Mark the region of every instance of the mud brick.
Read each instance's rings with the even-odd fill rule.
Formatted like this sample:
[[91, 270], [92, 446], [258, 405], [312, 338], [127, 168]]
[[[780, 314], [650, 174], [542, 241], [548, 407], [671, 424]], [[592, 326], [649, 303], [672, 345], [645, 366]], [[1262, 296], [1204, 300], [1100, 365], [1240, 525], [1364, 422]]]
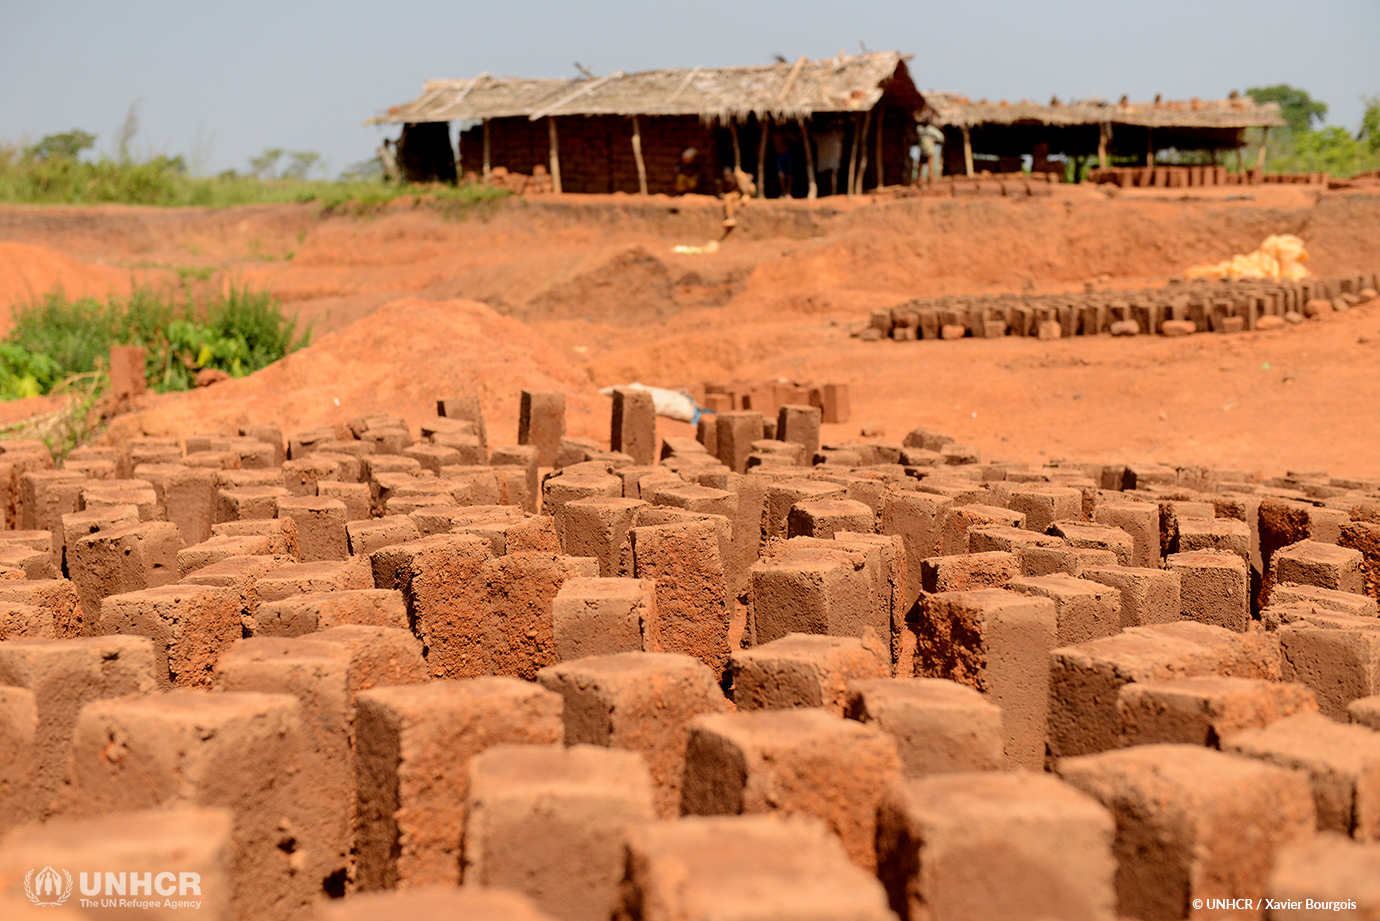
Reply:
[[843, 468], [855, 468], [864, 464], [863, 456], [859, 451], [849, 448], [823, 448], [813, 456], [811, 463], [817, 466], [831, 466]]
[[676, 473], [664, 465], [648, 467], [640, 466], [631, 466], [620, 468], [613, 472], [623, 483], [622, 497], [645, 500], [644, 487], [649, 491], [665, 486], [674, 486], [685, 482], [685, 478]]
[[222, 522], [217, 525], [211, 525], [211, 535], [219, 537], [264, 537], [268, 542], [268, 550], [264, 551], [279, 556], [291, 556], [294, 560], [302, 557], [298, 550], [297, 531], [297, 523], [290, 518], [256, 518], [249, 521], [235, 522]]
[[531, 445], [495, 446], [490, 457], [490, 464], [496, 467], [504, 467], [513, 466], [522, 468], [526, 474], [528, 503], [527, 511], [536, 512], [535, 502], [540, 495], [540, 486], [538, 478], [538, 449]]
[[209, 688], [215, 664], [223, 650], [242, 636], [241, 599], [233, 589], [201, 585], [167, 585], [110, 596], [102, 604], [104, 631], [148, 638], [152, 641], [155, 677], [160, 688]]
[[783, 638], [751, 649], [735, 651], [731, 659], [735, 702], [739, 710], [782, 709], [805, 707], [822, 708], [837, 715], [843, 715], [850, 680], [889, 677], [889, 667], [882, 649], [866, 644], [860, 639], [799, 634], [789, 634]]
[[777, 418], [777, 438], [782, 441], [789, 442], [803, 446], [806, 456], [812, 456], [820, 449], [820, 428], [822, 421], [822, 409], [814, 406], [788, 404], [780, 407]]
[[[0, 640], [39, 639], [56, 639], [56, 632], [53, 613], [49, 610], [32, 605], [5, 601], [0, 601]], [[21, 581], [7, 579], [3, 581]]]
[[1281, 548], [1272, 555], [1270, 563], [1271, 583], [1286, 582], [1313, 586], [1358, 594], [1364, 591], [1364, 579], [1362, 569], [1362, 554], [1356, 550], [1310, 540], [1304, 540]]
[[1188, 553], [1171, 554], [1166, 560], [1166, 569], [1180, 576], [1181, 607], [1185, 618], [1240, 632], [1247, 631], [1251, 620], [1248, 571], [1245, 561], [1237, 554], [1225, 551], [1204, 550]]
[[1271, 605], [1288, 605], [1301, 602], [1321, 610], [1364, 617], [1380, 617], [1376, 598], [1309, 585], [1301, 585], [1287, 582], [1277, 583], [1272, 586], [1270, 597]]
[[[1063, 779], [1095, 798], [1112, 813], [1117, 824], [1115, 841], [1117, 910], [1125, 917], [1181, 919], [1192, 900], [1237, 899], [1242, 892], [1263, 892], [1278, 849], [1312, 837], [1315, 812], [1306, 780], [1295, 772], [1189, 745], [1151, 745], [1063, 760], [1058, 767]], [[1190, 917], [1211, 917], [1212, 911], [1194, 910]], [[1260, 917], [1258, 909], [1242, 916]]]
[[[789, 537], [789, 517], [792, 508], [799, 502], [831, 499], [846, 500], [846, 490], [840, 485], [822, 481], [795, 478], [782, 480], [769, 486], [766, 491], [766, 506], [763, 519], [763, 536], [768, 539]], [[848, 524], [849, 529], [858, 530], [856, 525]]]
[[71, 769], [71, 816], [94, 816], [122, 810], [178, 806], [224, 807], [232, 813], [230, 869], [232, 917], [295, 919], [309, 906], [311, 882], [299, 871], [305, 853], [321, 843], [302, 839], [304, 787], [297, 771], [303, 741], [298, 701], [285, 694], [175, 692], [92, 702], [82, 709], [75, 728]]
[[301, 458], [285, 461], [281, 466], [284, 481], [283, 485], [291, 496], [317, 496], [319, 480], [340, 479], [339, 464], [329, 458], [324, 458], [317, 454], [312, 454]]
[[885, 893], [875, 877], [850, 862], [840, 842], [820, 821], [801, 816], [754, 815], [735, 817], [691, 817], [630, 828], [626, 847], [628, 872], [623, 891], [623, 903], [616, 916], [655, 921], [706, 921], [729, 917], [743, 921], [772, 921], [782, 918], [834, 918], [852, 921], [890, 921], [896, 917], [887, 909]]
[[831, 538], [839, 531], [849, 531], [865, 533], [875, 530], [876, 520], [873, 510], [864, 503], [843, 498], [802, 499], [791, 506], [787, 516], [785, 537], [806, 536], [827, 539]]
[[998, 551], [1015, 552], [1024, 547], [1059, 547], [1065, 543], [1061, 538], [1044, 534], [1037, 534], [1020, 527], [997, 525], [975, 526], [968, 527], [966, 553], [980, 553]]
[[371, 687], [424, 683], [426, 668], [415, 639], [404, 630], [347, 627], [296, 640], [261, 638], [240, 641], [226, 652], [216, 669], [217, 690], [289, 694], [298, 699], [302, 711], [305, 747], [303, 766], [321, 795], [305, 800], [312, 836], [323, 845], [309, 852], [307, 872], [326, 894], [342, 895], [351, 870], [355, 785], [352, 733], [357, 693]]
[[412, 519], [422, 537], [427, 537], [452, 531], [457, 528], [503, 520], [517, 520], [523, 518], [523, 513], [515, 507], [501, 506], [472, 506], [466, 507], [444, 506], [433, 506], [415, 511], [406, 516]]
[[765, 438], [763, 414], [759, 412], [719, 412], [715, 417], [716, 432], [715, 439], [716, 455], [720, 461], [736, 473], [746, 472], [748, 454], [752, 453], [752, 443]]
[[1209, 550], [1232, 552], [1238, 555], [1249, 565], [1251, 561], [1251, 534], [1249, 526], [1245, 522], [1230, 518], [1190, 518], [1178, 520], [1176, 538], [1171, 547], [1173, 553]]
[[621, 832], [624, 825], [653, 820], [652, 783], [646, 766], [636, 753], [588, 746], [496, 745], [475, 756], [469, 763], [470, 780], [463, 853], [465, 885], [514, 889], [530, 897], [540, 908], [565, 921], [601, 921], [611, 916], [625, 864]]
[[1049, 663], [1051, 650], [1056, 646], [1056, 614], [1053, 602], [1046, 598], [1022, 595], [1000, 589], [983, 590], [926, 595], [917, 612], [915, 676], [945, 678], [977, 689], [1002, 710], [1005, 763], [1010, 768], [1023, 767], [1038, 770], [1044, 765], [1046, 727], [1050, 705]]
[[651, 465], [657, 456], [656, 414], [651, 393], [640, 388], [616, 387], [612, 390], [611, 430], [610, 441], [611, 449], [629, 455], [635, 464]]
[[388, 589], [355, 589], [308, 593], [260, 605], [256, 612], [254, 635], [268, 637], [297, 637], [340, 626], [358, 626], [381, 627], [409, 630], [409, 621], [406, 607], [401, 591]]
[[1380, 735], [1364, 726], [1340, 724], [1315, 712], [1300, 712], [1275, 721], [1264, 727], [1247, 729], [1222, 739], [1221, 749], [1305, 774], [1311, 782], [1319, 829], [1348, 835], [1358, 840], [1372, 842], [1380, 839]]
[[492, 468], [494, 477], [497, 483], [499, 495], [498, 501], [502, 504], [515, 506], [531, 514], [536, 514], [536, 493], [531, 488], [527, 471], [513, 466]]
[[0, 530], [0, 548], [4, 547], [13, 546], [42, 551], [51, 554], [56, 561], [57, 554], [60, 549], [52, 532], [45, 530]]
[[659, 652], [659, 643], [655, 599], [655, 584], [649, 580], [606, 578], [574, 578], [564, 582], [554, 600], [552, 612], [555, 653], [558, 661], [565, 662], [590, 656], [642, 651]]
[[654, 785], [654, 800], [657, 813], [665, 819], [678, 816], [689, 721], [699, 715], [724, 712], [727, 706], [714, 675], [702, 662], [686, 655], [630, 652], [582, 658], [543, 669], [538, 675], [539, 683], [564, 697], [565, 743], [597, 745], [640, 752], [648, 765]]
[[385, 455], [401, 455], [403, 451], [414, 443], [414, 439], [411, 433], [405, 428], [388, 426], [379, 428], [371, 428], [360, 434], [360, 440], [375, 445], [375, 453]]
[[1362, 568], [1366, 594], [1373, 598], [1380, 597], [1380, 524], [1361, 521], [1344, 522], [1340, 527], [1339, 546], [1358, 550], [1363, 555]]
[[135, 506], [140, 521], [162, 520], [163, 513], [156, 493], [147, 481], [137, 480], [90, 481], [81, 489], [79, 503], [82, 510], [125, 505]]
[[556, 454], [559, 443], [565, 435], [565, 395], [559, 392], [522, 390], [520, 397], [520, 412], [518, 434], [519, 445], [533, 445], [538, 451], [538, 466], [550, 467], [555, 464]]
[[976, 527], [1002, 527], [1025, 528], [1027, 522], [1024, 513], [1014, 510], [979, 504], [956, 504], [949, 507], [943, 517], [942, 552], [949, 555], [960, 554], [968, 551], [968, 532]]
[[810, 390], [810, 404], [821, 409], [823, 423], [846, 423], [851, 416], [849, 385], [841, 383], [826, 383]]
[[485, 677], [466, 681], [435, 681], [411, 686], [378, 688], [359, 693], [356, 703], [356, 880], [360, 890], [458, 883], [469, 786], [470, 758], [492, 746], [505, 743], [555, 744], [563, 740], [562, 697], [532, 684], [508, 678]]
[[[906, 601], [912, 576], [905, 570], [905, 553], [903, 540], [897, 535], [862, 534], [841, 531], [836, 534], [833, 542], [849, 549], [863, 552], [876, 559], [876, 572], [874, 578], [874, 602], [882, 609], [890, 611], [890, 655], [892, 664], [897, 673], [913, 674], [913, 641], [907, 641], [912, 635], [905, 629]], [[904, 655], [906, 668], [899, 668]]]
[[677, 523], [634, 527], [628, 532], [633, 576], [639, 579], [655, 579], [655, 601], [658, 629], [662, 650], [698, 657], [717, 674], [722, 674], [728, 662], [730, 617], [724, 565], [721, 553], [721, 527], [713, 515], [701, 519]]
[[1124, 490], [1143, 489], [1156, 486], [1174, 487], [1177, 483], [1177, 473], [1174, 468], [1166, 465], [1138, 463], [1126, 465], [1122, 483], [1120, 488]]
[[1348, 517], [1346, 513], [1336, 509], [1318, 508], [1306, 503], [1266, 496], [1261, 499], [1257, 512], [1256, 523], [1261, 560], [1261, 571], [1265, 578], [1260, 595], [1261, 607], [1267, 598], [1272, 556], [1277, 550], [1304, 540], [1311, 540], [1327, 543], [1338, 543], [1341, 537], [1342, 528]]
[[[927, 476], [916, 484], [915, 489], [920, 492], [946, 496], [954, 500], [955, 505], [963, 506], [984, 505], [992, 500], [992, 493], [986, 486], [966, 479], [944, 477], [940, 475]], [[997, 517], [1015, 520], [1025, 517], [1005, 509], [1000, 509], [1004, 514]]]
[[[590, 461], [601, 449], [599, 443], [592, 438], [572, 437], [563, 437], [559, 441], [556, 448], [554, 461], [550, 465], [542, 463], [542, 466], [552, 466], [555, 470], [560, 470], [566, 467]], [[603, 472], [607, 472], [606, 465], [602, 465], [606, 468]]]
[[1096, 582], [1059, 573], [1045, 576], [1014, 578], [1006, 585], [1011, 591], [1048, 598], [1054, 603], [1056, 614], [1056, 636], [1058, 645], [1066, 646], [1114, 635], [1121, 630], [1120, 593], [1116, 588]]
[[228, 450], [238, 458], [238, 466], [244, 469], [275, 469], [283, 463], [281, 448], [275, 450], [275, 446], [255, 438], [235, 437], [229, 439]]
[[310, 496], [291, 496], [278, 498], [276, 518], [292, 519], [297, 525], [301, 562], [336, 561], [346, 559], [350, 554], [346, 528], [347, 512], [343, 500]]
[[103, 530], [79, 539], [71, 550], [68, 561], [76, 588], [86, 615], [86, 633], [109, 632], [100, 627], [101, 599], [110, 595], [169, 585], [181, 576], [177, 553], [184, 548], [177, 526], [169, 522], [148, 522]]
[[731, 410], [731, 403], [725, 400], [721, 401], [724, 405], [716, 407], [712, 405], [716, 397], [723, 396], [716, 394], [707, 394], [705, 407], [708, 411], [702, 414], [696, 424], [696, 438], [704, 447], [707, 453], [717, 457], [717, 413]]
[[926, 593], [965, 591], [982, 588], [999, 588], [1018, 575], [1017, 560], [1013, 554], [1003, 551], [932, 557], [921, 564], [920, 574], [921, 588]]
[[201, 585], [231, 589], [238, 596], [244, 636], [253, 635], [256, 631], [256, 618], [259, 605], [258, 580], [275, 569], [296, 562], [290, 556], [254, 555], [231, 556], [185, 574], [181, 580], [182, 584]]
[[126, 447], [121, 476], [143, 464], [170, 464], [181, 463], [183, 459], [183, 451], [177, 440], [152, 437], [139, 437], [131, 440]]
[[[1241, 634], [1191, 621], [1127, 629], [1110, 637], [1054, 650], [1050, 655], [1050, 706], [1048, 739], [1050, 756], [1056, 758], [1093, 753], [1118, 747], [1120, 736], [1120, 717], [1116, 706], [1121, 688], [1135, 682], [1164, 680], [1174, 678], [1220, 676], [1274, 680], [1280, 677], [1280, 647], [1271, 639], [1258, 634]], [[1297, 680], [1285, 674], [1285, 680]]]
[[[889, 895], [891, 906], [903, 918], [961, 919], [976, 918], [1082, 918], [1112, 921], [1117, 917], [1114, 879], [1118, 868], [1112, 850], [1116, 824], [1108, 810], [1090, 796], [1055, 778], [1032, 773], [969, 772], [912, 779], [893, 786], [882, 801], [878, 823], [878, 875]], [[999, 854], [1001, 861], [974, 860], [976, 854]]]
[[398, 891], [372, 892], [352, 895], [349, 899], [318, 903], [315, 918], [319, 921], [374, 921], [381, 918], [424, 918], [433, 921], [556, 921], [553, 916], [539, 910], [530, 899], [516, 892], [501, 889], [493, 890], [448, 885], [444, 886], [425, 886]]
[[251, 438], [270, 445], [274, 450], [274, 465], [281, 465], [286, 456], [284, 440], [281, 429], [277, 425], [269, 424], [257, 424], [238, 427], [239, 435], [246, 438]]
[[428, 490], [408, 490], [406, 495], [396, 493], [386, 500], [378, 510], [381, 517], [406, 517], [419, 510], [437, 507], [456, 507], [453, 494], [438, 488], [434, 491]]
[[[80, 486], [75, 485], [89, 482], [79, 473], [64, 470], [38, 469], [25, 472], [18, 476], [17, 505], [17, 521], [19, 530], [47, 530], [60, 535], [60, 519], [62, 514], [78, 511]], [[59, 487], [66, 483], [68, 488], [64, 490]]]
[[185, 465], [196, 468], [219, 470], [237, 470], [242, 468], [239, 455], [228, 450], [221, 450], [217, 451], [187, 452], [180, 461]]
[[1134, 683], [1124, 686], [1119, 693], [1118, 701], [1123, 745], [1182, 743], [1218, 748], [1222, 740], [1243, 730], [1262, 727], [1298, 712], [1316, 712], [1317, 704], [1313, 693], [1303, 685], [1254, 679], [1223, 677], [1199, 677]]
[[[31, 580], [57, 578], [60, 574], [54, 564], [53, 555], [50, 551], [35, 549], [18, 544], [0, 544], [0, 565], [20, 571], [22, 578]], [[72, 515], [63, 515], [65, 521]]]
[[[1267, 899], [1277, 904], [1270, 906], [1267, 918], [1289, 921], [1319, 917], [1323, 913], [1367, 919], [1380, 917], [1380, 844], [1353, 842], [1342, 835], [1322, 834], [1312, 839], [1278, 849], [1266, 892]], [[1347, 905], [1355, 905], [1354, 911], [1348, 910]]]
[[802, 547], [788, 543], [782, 552], [753, 566], [751, 571], [749, 631], [758, 643], [769, 643], [794, 633], [848, 637], [869, 638], [869, 631], [879, 639], [891, 634], [890, 609], [877, 595], [876, 573], [868, 571], [865, 553], [850, 550], [841, 544], [837, 549], [817, 546]]
[[1367, 617], [1352, 617], [1341, 614], [1312, 615], [1306, 621], [1287, 624], [1278, 630], [1284, 680], [1303, 683], [1315, 692], [1322, 713], [1336, 720], [1344, 720], [1347, 706], [1351, 701], [1380, 693], [1380, 621]]
[[1078, 490], [1065, 487], [1034, 485], [1011, 489], [1006, 503], [1012, 510], [1023, 513], [1026, 517], [1025, 527], [1030, 530], [1045, 533], [1054, 522], [1064, 520], [1082, 520], [1082, 494]]
[[458, 526], [454, 529], [455, 533], [469, 533], [485, 538], [495, 556], [524, 552], [536, 552], [559, 554], [561, 549], [553, 518], [549, 516], [518, 516], [514, 517], [492, 518]]
[[615, 476], [572, 473], [566, 473], [547, 477], [542, 486], [542, 507], [544, 512], [554, 517], [558, 533], [562, 535], [562, 545], [569, 553], [572, 549], [566, 545], [566, 530], [564, 518], [564, 506], [571, 501], [592, 498], [620, 498], [623, 493], [623, 482]]
[[178, 570], [184, 580], [201, 569], [232, 558], [273, 555], [273, 541], [264, 535], [239, 537], [227, 536], [215, 536], [206, 541], [179, 551], [177, 555]]
[[767, 465], [805, 466], [813, 454], [806, 454], [804, 447], [799, 444], [771, 439], [763, 439], [752, 443], [752, 450], [748, 457], [748, 466]]
[[1162, 559], [1159, 530], [1160, 526], [1160, 516], [1158, 506], [1145, 502], [1118, 501], [1114, 502], [1099, 502], [1094, 513], [1094, 522], [1120, 528], [1131, 536], [1133, 544], [1132, 566], [1139, 568], [1158, 568]]
[[1351, 722], [1380, 731], [1380, 695], [1355, 700], [1348, 704], [1346, 711]]
[[1065, 546], [1059, 547], [1026, 546], [1020, 548], [1015, 552], [1021, 575], [1029, 577], [1038, 577], [1059, 574], [1080, 578], [1085, 570], [1115, 566], [1118, 558], [1111, 550], [1078, 549]]
[[483, 461], [476, 458], [463, 460], [460, 452], [454, 448], [442, 444], [432, 443], [414, 445], [407, 448], [402, 452], [403, 456], [413, 458], [419, 462], [423, 470], [429, 470], [439, 476], [442, 466], [483, 463]]
[[973, 689], [944, 679], [909, 678], [852, 679], [847, 683], [845, 717], [879, 727], [896, 741], [904, 777], [913, 778], [930, 774], [969, 771], [1000, 770], [1003, 766], [1002, 711]]
[[1049, 534], [1062, 538], [1071, 548], [1107, 550], [1116, 554], [1117, 564], [1121, 566], [1131, 566], [1132, 562], [1134, 543], [1130, 535], [1119, 527], [1087, 523], [1080, 520], [1060, 520], [1051, 524], [1047, 530]]
[[[471, 504], [476, 505], [499, 504], [501, 496], [498, 478], [493, 467], [473, 465], [449, 465], [441, 469], [439, 481], [451, 490], [457, 505]], [[459, 489], [460, 485], [469, 485], [468, 494]], [[407, 495], [407, 489], [400, 489], [398, 495]]]
[[[495, 558], [482, 564], [479, 579], [487, 588], [478, 638], [484, 673], [533, 679], [539, 669], [556, 661], [553, 616], [554, 601], [563, 583], [571, 578], [594, 575], [592, 561], [548, 553], [524, 552]], [[460, 637], [456, 641], [473, 643], [476, 636]]]
[[[69, 547], [73, 547], [79, 539], [99, 531], [123, 526], [136, 525], [141, 522], [137, 509], [131, 505], [118, 505], [94, 508], [62, 515], [62, 555], [65, 561]], [[56, 574], [49, 572], [36, 578], [52, 578]], [[37, 532], [46, 536], [48, 532]], [[53, 554], [48, 553], [50, 561]], [[0, 550], [5, 546], [0, 543]]]
[[0, 579], [0, 603], [32, 609], [40, 612], [41, 622], [36, 625], [26, 612], [10, 608], [7, 617], [0, 618], [0, 622], [6, 623], [6, 634], [24, 624], [29, 624], [22, 631], [25, 635], [32, 629], [40, 629], [43, 636], [52, 636], [60, 639], [91, 635], [94, 631], [86, 620], [76, 586], [67, 579], [24, 580]]
[[413, 520], [409, 516], [397, 515], [381, 518], [349, 521], [346, 525], [348, 540], [348, 550], [350, 555], [370, 555], [373, 551], [383, 547], [418, 539], [421, 536]]
[[691, 722], [682, 795], [682, 812], [686, 815], [727, 815], [777, 812], [789, 815], [809, 815], [823, 820], [842, 840], [850, 859], [868, 871], [876, 870], [877, 807], [886, 784], [902, 775], [895, 742], [883, 731], [815, 709], [792, 709], [700, 716]]
[[251, 487], [284, 487], [284, 482], [281, 469], [262, 470], [258, 469], [242, 470], [212, 471], [214, 490]]
[[[193, 912], [197, 917], [227, 919], [235, 917], [231, 904], [232, 815], [227, 809], [184, 807], [145, 809], [83, 819], [61, 819], [17, 829], [0, 848], [0, 890], [13, 892], [41, 918], [87, 918], [97, 915], [137, 914], [155, 918]], [[73, 882], [100, 887], [102, 879], [127, 879], [131, 889], [143, 883], [143, 896], [132, 890], [126, 908], [97, 908], [103, 898], [84, 899], [84, 887], [65, 906], [49, 905], [38, 909], [22, 895], [26, 878], [37, 867], [60, 867], [71, 874]], [[0, 895], [0, 914], [18, 921], [32, 917], [21, 910], [13, 913]], [[119, 898], [112, 888], [96, 889], [102, 896]], [[77, 908], [84, 901], [90, 908]]]
[[[898, 493], [883, 498], [879, 532], [885, 534], [899, 534], [905, 542], [905, 569], [910, 573], [920, 573], [920, 561], [944, 552], [944, 524], [949, 508], [954, 507], [954, 500], [941, 496], [928, 496], [922, 493]], [[911, 583], [905, 605], [908, 609], [920, 595], [920, 582], [917, 576]]]
[[[34, 820], [42, 813], [41, 807], [48, 797], [36, 789], [43, 779], [39, 716], [35, 693], [24, 688], [0, 686], [0, 748], [7, 756], [0, 761], [0, 837], [15, 827]], [[70, 744], [63, 748], [64, 759]]]
[[1079, 578], [1113, 587], [1120, 592], [1120, 616], [1122, 629], [1161, 623], [1172, 623], [1182, 619], [1179, 573], [1163, 570], [1119, 566], [1115, 567], [1083, 569]]
[[286, 488], [274, 486], [267, 487], [244, 487], [220, 489], [216, 495], [215, 523], [246, 520], [276, 518], [277, 499], [291, 496]]
[[441, 534], [376, 550], [371, 557], [374, 582], [378, 588], [401, 590], [410, 622], [422, 645], [433, 677], [473, 677], [486, 674], [481, 646], [485, 600], [484, 595], [483, 566], [493, 556], [485, 539], [467, 534]]
[[263, 575], [258, 582], [259, 602], [279, 601], [296, 595], [314, 592], [370, 588], [372, 579], [368, 561], [353, 558], [345, 561], [322, 561], [306, 563], [292, 563], [277, 568]]
[[[63, 782], [72, 740], [72, 733], [81, 707], [93, 700], [147, 693], [155, 689], [154, 649], [148, 639], [130, 636], [105, 636], [54, 641], [47, 639], [15, 639], [0, 644], [0, 686], [21, 688], [32, 694], [36, 722], [30, 740], [33, 747], [32, 783], [29, 789], [36, 818], [49, 816]], [[7, 708], [0, 707], [0, 719]]]

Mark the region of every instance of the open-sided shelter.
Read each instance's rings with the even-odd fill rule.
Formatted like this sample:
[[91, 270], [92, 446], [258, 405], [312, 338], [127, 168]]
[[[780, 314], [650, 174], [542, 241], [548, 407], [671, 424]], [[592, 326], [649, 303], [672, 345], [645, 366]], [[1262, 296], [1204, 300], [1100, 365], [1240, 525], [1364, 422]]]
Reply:
[[[369, 121], [405, 125], [399, 161], [429, 163], [438, 156], [416, 154], [420, 126], [458, 121], [471, 123], [459, 134], [460, 169], [486, 176], [495, 167], [530, 176], [539, 166], [549, 171], [556, 192], [672, 192], [683, 150], [696, 148], [701, 191], [716, 191], [723, 168], [740, 168], [755, 176], [761, 194], [781, 195], [783, 175], [790, 195], [815, 195], [819, 154], [841, 150], [838, 168], [828, 181], [834, 192], [854, 191], [905, 181], [917, 114], [924, 105], [899, 52], [882, 52], [748, 67], [671, 69], [566, 80], [531, 80], [482, 74], [470, 79], [429, 81], [421, 97]], [[432, 128], [424, 143], [434, 147], [442, 138]]]
[[998, 172], [1018, 170], [1023, 156], [1032, 156], [1034, 170], [1042, 171], [1049, 156], [1077, 159], [1097, 155], [1099, 167], [1108, 168], [1113, 157], [1153, 164], [1157, 150], [1241, 150], [1246, 129], [1284, 125], [1277, 103], [1258, 104], [1246, 97], [1211, 100], [1128, 102], [1125, 98], [1114, 104], [1099, 100], [1062, 104], [1052, 99], [1050, 104], [973, 101], [957, 94], [926, 91], [921, 119], [944, 130], [944, 173], [974, 175], [976, 158], [996, 161]]

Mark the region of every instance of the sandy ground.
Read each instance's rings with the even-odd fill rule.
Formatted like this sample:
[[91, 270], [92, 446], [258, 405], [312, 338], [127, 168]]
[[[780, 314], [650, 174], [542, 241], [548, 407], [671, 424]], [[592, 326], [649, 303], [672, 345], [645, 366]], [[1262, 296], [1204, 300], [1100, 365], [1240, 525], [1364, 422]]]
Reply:
[[[124, 290], [133, 282], [170, 283], [190, 269], [214, 271], [208, 285], [243, 282], [269, 288], [316, 331], [313, 347], [260, 374], [192, 394], [151, 397], [146, 411], [117, 421], [113, 434], [207, 431], [253, 420], [276, 421], [288, 431], [382, 410], [418, 419], [435, 397], [470, 389], [481, 393], [495, 438], [514, 438], [518, 389], [558, 387], [571, 394], [571, 433], [607, 437], [607, 402], [596, 388], [633, 380], [662, 385], [777, 377], [850, 382], [854, 416], [825, 437], [855, 437], [861, 424], [876, 423], [897, 441], [916, 424], [945, 430], [991, 457], [1035, 461], [1057, 457], [1209, 463], [1274, 474], [1301, 468], [1379, 477], [1380, 303], [1269, 333], [1216, 336], [868, 343], [847, 336], [869, 309], [942, 292], [1049, 291], [1162, 284], [1189, 266], [1251, 250], [1270, 232], [1303, 235], [1318, 274], [1380, 271], [1380, 194], [1281, 187], [1184, 195], [1142, 189], [1113, 196], [1091, 188], [1060, 189], [1050, 198], [1016, 200], [900, 198], [753, 203], [716, 253], [680, 256], [671, 248], [718, 238], [721, 213], [714, 200], [591, 196], [519, 200], [457, 217], [405, 199], [373, 215], [327, 215], [308, 205], [221, 209], [0, 207], [0, 324], [8, 302], [61, 283], [70, 291]], [[11, 404], [0, 416], [13, 419], [27, 408]], [[666, 422], [662, 434], [682, 434], [686, 428]]]

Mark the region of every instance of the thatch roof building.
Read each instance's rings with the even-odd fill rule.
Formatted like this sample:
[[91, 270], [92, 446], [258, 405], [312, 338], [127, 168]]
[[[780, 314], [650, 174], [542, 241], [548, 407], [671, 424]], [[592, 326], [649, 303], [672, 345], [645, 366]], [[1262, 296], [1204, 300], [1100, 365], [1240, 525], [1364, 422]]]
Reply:
[[943, 129], [947, 138], [946, 171], [971, 171], [974, 154], [1006, 159], [1028, 154], [1042, 146], [1045, 154], [1079, 157], [1097, 154], [1101, 165], [1107, 166], [1111, 157], [1144, 157], [1152, 161], [1156, 150], [1168, 149], [1221, 151], [1241, 148], [1245, 129], [1284, 125], [1277, 103], [1259, 104], [1248, 98], [1236, 96], [1219, 100], [1129, 102], [1125, 98], [1114, 104], [1099, 100], [1060, 103], [1056, 98], [1048, 104], [975, 101], [957, 94], [927, 91], [920, 118]]
[[[702, 173], [716, 179], [721, 168], [737, 166], [757, 175], [759, 185], [779, 183], [778, 175], [799, 176], [802, 194], [815, 183], [798, 169], [814, 157], [818, 133], [840, 134], [844, 155], [832, 183], [840, 190], [900, 181], [914, 130], [914, 116], [924, 105], [898, 52], [878, 52], [814, 61], [806, 59], [753, 67], [671, 69], [566, 80], [534, 80], [483, 74], [469, 79], [428, 81], [421, 96], [372, 119], [369, 123], [430, 124], [453, 121], [479, 122], [480, 127], [462, 133], [460, 157], [464, 169], [487, 173], [497, 166], [526, 174], [539, 164], [547, 166], [559, 191], [671, 191], [682, 150], [693, 147], [703, 156]], [[773, 165], [792, 165], [785, 174], [766, 170], [769, 147]]]

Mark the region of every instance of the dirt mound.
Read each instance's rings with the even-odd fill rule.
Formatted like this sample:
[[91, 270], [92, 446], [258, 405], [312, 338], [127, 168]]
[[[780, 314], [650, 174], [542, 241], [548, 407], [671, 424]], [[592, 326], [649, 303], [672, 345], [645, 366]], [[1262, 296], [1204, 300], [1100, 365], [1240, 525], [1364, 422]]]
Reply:
[[403, 299], [387, 304], [373, 314], [341, 330], [323, 335], [314, 344], [252, 375], [193, 392], [152, 397], [149, 409], [117, 420], [110, 433], [114, 440], [139, 434], [189, 433], [225, 430], [250, 422], [277, 423], [286, 433], [375, 413], [399, 415], [414, 423], [435, 414], [435, 399], [467, 392], [478, 393], [487, 418], [491, 441], [512, 443], [515, 439], [520, 389], [551, 389], [566, 392], [569, 426], [575, 435], [596, 430], [594, 407], [605, 413], [605, 399], [598, 395], [587, 375], [520, 323], [474, 301]]
[[130, 273], [126, 270], [105, 266], [86, 264], [44, 247], [15, 242], [0, 242], [0, 334], [9, 328], [11, 306], [45, 295], [60, 284], [69, 296], [103, 296], [109, 293], [127, 294], [131, 286]]

